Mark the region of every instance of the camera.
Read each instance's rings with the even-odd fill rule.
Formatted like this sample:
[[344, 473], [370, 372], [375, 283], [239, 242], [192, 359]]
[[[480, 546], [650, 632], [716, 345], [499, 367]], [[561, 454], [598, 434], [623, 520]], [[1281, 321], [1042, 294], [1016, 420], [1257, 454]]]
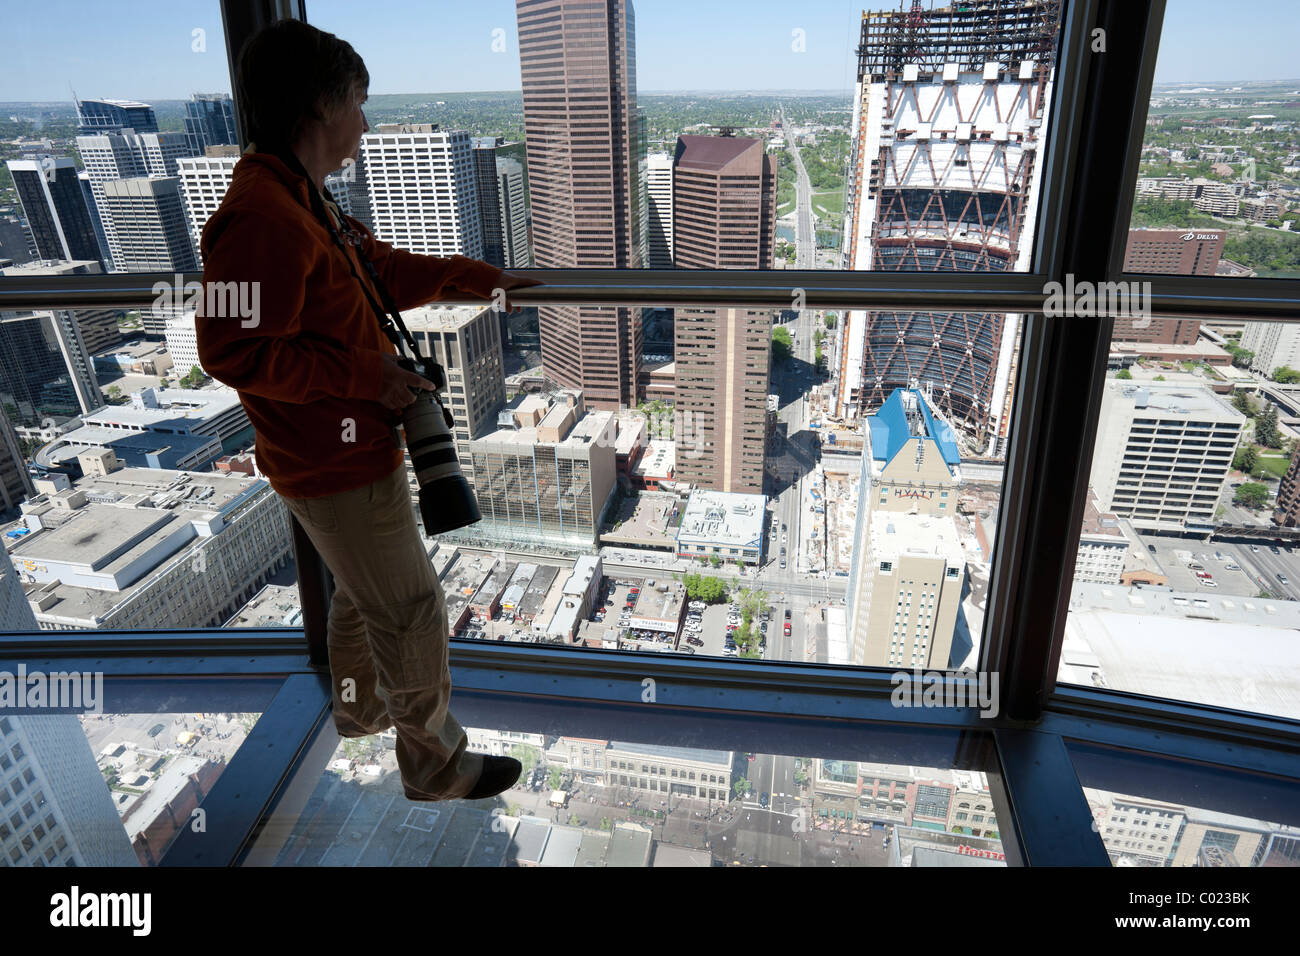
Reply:
[[454, 420], [449, 410], [443, 405], [439, 392], [446, 384], [442, 367], [434, 362], [418, 362], [404, 357], [398, 359], [398, 365], [427, 379], [435, 386], [433, 393], [415, 388], [416, 400], [402, 411], [402, 421], [406, 442], [419, 488], [419, 510], [426, 535], [432, 536], [470, 525], [482, 519], [475, 494], [462, 474], [452, 431]]

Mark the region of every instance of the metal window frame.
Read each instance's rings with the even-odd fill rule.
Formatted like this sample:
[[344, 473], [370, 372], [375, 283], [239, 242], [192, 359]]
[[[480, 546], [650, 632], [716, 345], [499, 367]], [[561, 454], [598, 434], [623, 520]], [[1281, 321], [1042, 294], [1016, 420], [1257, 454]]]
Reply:
[[[882, 669], [714, 660], [452, 640], [451, 652], [459, 714], [517, 714], [508, 723], [545, 712], [602, 728], [612, 716], [636, 711], [643, 726], [666, 726], [671, 714], [684, 734], [709, 719], [734, 719], [755, 750], [778, 735], [842, 724], [860, 735], [991, 730], [997, 749], [989, 781], [1010, 862], [1030, 865], [1063, 862], [1109, 865], [1083, 798], [1069, 742], [1267, 776], [1283, 789], [1300, 784], [1300, 721], [1110, 691], [1056, 686], [1055, 675], [1101, 394], [1111, 321], [1041, 317], [1045, 283], [1064, 275], [1119, 277], [1124, 235], [1145, 114], [1165, 9], [1164, 0], [1067, 0], [1033, 272], [979, 275], [789, 271], [520, 270], [548, 284], [518, 293], [520, 304], [579, 303], [789, 307], [795, 287], [804, 290], [806, 307], [954, 311], [1003, 311], [1028, 315], [982, 663], [1003, 678], [1009, 709], [991, 720], [966, 711], [898, 709], [888, 699], [894, 685]], [[285, 683], [253, 735], [204, 803], [232, 814], [229, 832], [201, 852], [204, 862], [269, 862], [266, 846], [253, 840], [274, 809], [295, 813], [335, 747], [319, 652], [304, 660], [299, 632], [232, 632], [217, 629], [185, 632], [48, 632], [0, 636], [0, 663], [44, 661], [103, 671], [119, 689], [170, 681], [277, 675]], [[1136, 276], [1153, 284], [1152, 315], [1300, 320], [1300, 282]], [[0, 277], [0, 309], [149, 305], [155, 282], [173, 283], [170, 273], [25, 279]], [[228, 55], [257, 26], [279, 15], [306, 16], [302, 0], [221, 0]], [[1109, 154], [1098, 130], [1108, 103], [1131, 106], [1124, 155]], [[1095, 27], [1107, 30], [1110, 51], [1100, 61], [1085, 48]], [[318, 629], [330, 586], [305, 589]], [[187, 838], [165, 862], [191, 866], [199, 859]], [[645, 677], [653, 678], [662, 695], [649, 711], [639, 698]], [[1075, 477], [1072, 487], [1058, 489], [1061, 474]], [[1091, 356], [1081, 378], [1079, 356]]]

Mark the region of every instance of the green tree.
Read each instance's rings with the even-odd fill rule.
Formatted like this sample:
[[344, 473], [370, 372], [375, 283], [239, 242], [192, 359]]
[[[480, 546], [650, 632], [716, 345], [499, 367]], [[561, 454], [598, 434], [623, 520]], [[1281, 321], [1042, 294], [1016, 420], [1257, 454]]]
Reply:
[[1156, 375], [1152, 381], [1161, 382], [1166, 381], [1166, 377], [1162, 375]]
[[773, 329], [772, 338], [772, 347], [774, 359], [779, 362], [789, 361], [793, 354], [793, 342], [789, 330], [782, 326], [778, 326]]
[[1272, 448], [1280, 448], [1282, 444], [1282, 436], [1278, 426], [1278, 410], [1276, 405], [1268, 402], [1263, 412], [1256, 417], [1256, 439], [1259, 444]]
[[712, 567], [717, 568], [723, 564], [722, 560], [719, 556], [715, 554], [710, 556], [709, 561]]
[[1272, 376], [1275, 381], [1281, 384], [1293, 384], [1300, 381], [1300, 371], [1284, 366], [1275, 369]]
[[1254, 352], [1242, 348], [1238, 345], [1232, 342], [1227, 342], [1224, 347], [1226, 351], [1230, 354], [1233, 366], [1241, 368], [1248, 368], [1253, 360], [1254, 356]]
[[1232, 399], [1232, 406], [1244, 415], [1253, 418], [1255, 414], [1255, 410], [1254, 405], [1248, 393], [1244, 390], [1235, 390]]
[[1128, 369], [1124, 368], [1119, 370], [1116, 374], [1116, 379], [1129, 380], [1133, 377], [1131, 373]]
[[1267, 486], [1261, 483], [1253, 482], [1245, 482], [1237, 488], [1233, 502], [1253, 510], [1259, 510], [1267, 505], [1269, 494]]
[[836, 325], [837, 317], [835, 313], [827, 313], [824, 318], [825, 326], [827, 330], [834, 329]]
[[1252, 473], [1259, 463], [1259, 456], [1257, 447], [1251, 444], [1244, 444], [1239, 447], [1233, 460], [1233, 468], [1248, 473]]
[[724, 582], [717, 578], [696, 574], [686, 574], [683, 579], [687, 592], [688, 597], [692, 600], [699, 600], [711, 604], [719, 603], [727, 599], [728, 591]]

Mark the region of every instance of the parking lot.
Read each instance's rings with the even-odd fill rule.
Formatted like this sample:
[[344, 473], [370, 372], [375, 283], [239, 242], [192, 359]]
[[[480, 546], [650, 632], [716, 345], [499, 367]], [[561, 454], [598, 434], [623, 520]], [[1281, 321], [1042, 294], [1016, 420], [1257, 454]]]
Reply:
[[[1143, 544], [1156, 547], [1155, 556], [1168, 578], [1168, 586], [1175, 591], [1194, 591], [1244, 597], [1256, 596], [1261, 590], [1267, 590], [1278, 599], [1299, 600], [1300, 561], [1293, 551], [1264, 542], [1252, 544], [1218, 541], [1210, 543], [1154, 536], [1142, 537]], [[1193, 563], [1201, 565], [1210, 578], [1202, 579], [1177, 552], [1190, 552]], [[1213, 581], [1213, 588], [1202, 581]]]

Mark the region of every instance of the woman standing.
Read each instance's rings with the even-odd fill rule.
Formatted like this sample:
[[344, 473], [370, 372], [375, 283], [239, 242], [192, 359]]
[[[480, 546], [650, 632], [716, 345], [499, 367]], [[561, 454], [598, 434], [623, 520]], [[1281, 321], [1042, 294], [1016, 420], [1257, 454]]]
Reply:
[[202, 306], [196, 321], [198, 349], [204, 371], [237, 390], [256, 433], [257, 465], [304, 529], [334, 576], [336, 587], [329, 611], [328, 639], [335, 723], [342, 736], [359, 737], [395, 727], [396, 753], [406, 796], [414, 801], [488, 797], [510, 788], [523, 768], [516, 760], [468, 751], [465, 732], [448, 709], [451, 688], [446, 600], [417, 531], [397, 429], [403, 410], [430, 382], [403, 368], [372, 304], [389, 295], [399, 310], [450, 297], [501, 301], [504, 290], [538, 284], [470, 258], [419, 256], [377, 241], [366, 227], [330, 203], [323, 178], [356, 158], [361, 135], [369, 129], [362, 109], [370, 77], [350, 44], [299, 21], [285, 18], [249, 38], [236, 68], [239, 104], [249, 145], [236, 167], [225, 200], [203, 230], [204, 283], [240, 283], [244, 301], [257, 303], [253, 316], [211, 314]]

